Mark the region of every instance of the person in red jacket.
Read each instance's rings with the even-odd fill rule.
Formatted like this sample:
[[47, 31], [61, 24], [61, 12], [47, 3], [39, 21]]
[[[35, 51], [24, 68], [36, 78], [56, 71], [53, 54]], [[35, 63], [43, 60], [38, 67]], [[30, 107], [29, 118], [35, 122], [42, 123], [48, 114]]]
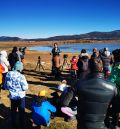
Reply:
[[77, 76], [77, 69], [78, 71], [77, 63], [78, 61], [76, 56], [73, 56], [70, 62], [71, 62], [71, 76], [76, 78]]

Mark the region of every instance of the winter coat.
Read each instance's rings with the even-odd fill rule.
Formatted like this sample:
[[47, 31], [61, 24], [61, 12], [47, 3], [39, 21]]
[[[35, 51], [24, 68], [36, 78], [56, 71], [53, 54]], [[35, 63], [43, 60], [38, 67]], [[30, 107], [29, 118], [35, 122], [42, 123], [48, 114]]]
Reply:
[[51, 104], [51, 103], [47, 101], [43, 101], [41, 105], [39, 107], [37, 102], [33, 102], [32, 105], [33, 114], [32, 112], [32, 118], [35, 124], [39, 125], [43, 125], [46, 126], [50, 121], [51, 112], [56, 112], [56, 108], [52, 105]]
[[1, 51], [0, 54], [0, 64], [6, 69], [1, 73], [7, 73], [8, 71], [9, 61], [7, 59], [7, 52], [5, 51]]
[[109, 75], [108, 80], [110, 80], [112, 82], [116, 83], [117, 88], [118, 90], [118, 94], [120, 98], [120, 66], [115, 66], [112, 70], [110, 76]]
[[111, 55], [107, 56], [103, 55], [101, 55], [101, 59], [103, 63], [103, 67], [104, 69], [107, 68], [111, 65], [113, 65], [114, 61], [113, 56]]
[[9, 54], [8, 59], [11, 67], [11, 71], [17, 61], [19, 61], [19, 58], [17, 53], [15, 52], [13, 52]]
[[72, 58], [71, 63], [71, 70], [78, 70], [77, 63], [77, 59], [76, 58]]
[[9, 90], [10, 94], [10, 98], [13, 99], [19, 99], [25, 97], [25, 92], [28, 88], [28, 84], [25, 78], [26, 77], [19, 72], [17, 71], [9, 71], [6, 76], [5, 83], [5, 89]]
[[60, 49], [59, 48], [55, 49], [57, 48], [53, 48], [52, 51], [52, 55], [53, 57], [61, 55], [60, 54]]
[[[90, 73], [85, 79], [81, 81], [81, 80], [78, 81], [76, 87], [76, 92], [73, 91], [73, 94], [75, 94], [78, 96], [78, 106], [77, 110], [78, 114], [77, 121], [77, 129], [106, 129], [105, 124], [104, 126], [104, 121], [106, 113], [108, 106], [110, 103], [115, 93], [115, 90], [116, 86], [112, 83], [104, 80], [104, 77], [99, 75], [100, 74], [93, 73], [95, 74]], [[71, 102], [69, 93], [67, 94], [63, 101], [63, 102], [67, 100], [65, 99], [69, 99]], [[72, 91], [71, 90], [70, 94], [72, 94]]]

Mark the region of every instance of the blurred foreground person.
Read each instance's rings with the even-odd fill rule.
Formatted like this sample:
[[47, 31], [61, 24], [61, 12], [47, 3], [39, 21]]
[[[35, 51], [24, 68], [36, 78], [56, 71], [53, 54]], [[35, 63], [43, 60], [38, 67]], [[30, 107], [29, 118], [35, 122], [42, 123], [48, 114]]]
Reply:
[[50, 125], [51, 113], [52, 112], [56, 112], [56, 108], [48, 101], [46, 97], [46, 93], [45, 90], [41, 90], [38, 95], [38, 97], [37, 95], [34, 101], [32, 104], [32, 119], [33, 121], [38, 127], [42, 125], [45, 126], [49, 127], [48, 126]]
[[120, 49], [117, 49], [113, 51], [113, 53], [115, 61], [114, 66], [112, 70], [111, 74], [108, 78], [108, 80], [109, 80], [115, 83], [117, 88], [117, 94], [112, 102], [112, 108], [110, 109], [111, 113], [110, 111], [110, 115], [112, 118], [112, 125], [115, 126], [119, 126], [120, 128], [120, 115], [119, 117], [120, 109]]
[[7, 89], [9, 91], [10, 95], [9, 95], [11, 102], [11, 111], [12, 129], [18, 129], [18, 126], [16, 121], [17, 117], [17, 110], [18, 108], [19, 116], [19, 129], [24, 129], [25, 123], [25, 92], [28, 88], [28, 86], [25, 76], [21, 74], [21, 72], [23, 69], [22, 62], [20, 62], [18, 61], [13, 68], [13, 71], [9, 71], [6, 76], [5, 83], [5, 89]]
[[[92, 63], [89, 64], [90, 70], [91, 72], [83, 79], [78, 81], [75, 87], [76, 89], [76, 91], [71, 91], [70, 94], [72, 93], [78, 96], [77, 114], [77, 129], [107, 129], [107, 127], [105, 127], [104, 121], [108, 107], [115, 94], [115, 90], [116, 88], [114, 84], [105, 80], [103, 75], [97, 66], [97, 62], [96, 65], [93, 59]], [[63, 101], [63, 104], [69, 97], [69, 101], [71, 101], [69, 93], [66, 95]], [[91, 66], [92, 65], [96, 66], [93, 70]]]

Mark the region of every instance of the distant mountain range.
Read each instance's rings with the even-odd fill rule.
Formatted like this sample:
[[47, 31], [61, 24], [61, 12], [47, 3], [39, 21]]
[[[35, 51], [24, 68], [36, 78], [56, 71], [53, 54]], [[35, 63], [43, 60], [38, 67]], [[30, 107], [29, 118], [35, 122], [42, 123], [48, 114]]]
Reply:
[[60, 40], [83, 40], [81, 39], [86, 40], [84, 39], [89, 40], [120, 40], [120, 30], [114, 30], [116, 31], [106, 32], [100, 32], [96, 31], [88, 33], [77, 35], [69, 35], [57, 36], [46, 38], [29, 39], [23, 39], [18, 37], [14, 37], [2, 36], [0, 37], [0, 41], [44, 41], [49, 40], [47, 41]]

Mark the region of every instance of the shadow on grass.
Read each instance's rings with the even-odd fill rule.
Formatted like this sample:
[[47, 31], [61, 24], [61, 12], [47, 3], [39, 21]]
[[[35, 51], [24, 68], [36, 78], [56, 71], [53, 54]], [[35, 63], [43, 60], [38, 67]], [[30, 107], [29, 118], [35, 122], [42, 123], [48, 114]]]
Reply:
[[10, 120], [11, 122], [10, 113], [10, 108], [5, 106], [2, 104], [0, 104], [0, 129], [8, 129], [8, 127], [11, 127]]

